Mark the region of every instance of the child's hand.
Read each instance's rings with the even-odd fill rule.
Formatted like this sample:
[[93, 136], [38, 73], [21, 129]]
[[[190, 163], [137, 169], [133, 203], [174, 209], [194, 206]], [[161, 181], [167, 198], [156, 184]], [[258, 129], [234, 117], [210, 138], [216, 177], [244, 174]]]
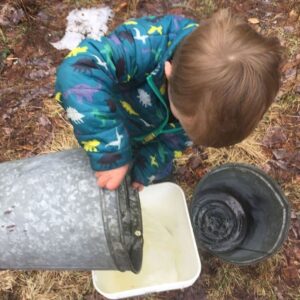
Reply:
[[97, 178], [97, 183], [101, 188], [105, 188], [110, 190], [114, 190], [117, 189], [123, 180], [128, 170], [129, 166], [128, 164], [125, 165], [115, 169], [104, 171], [99, 171], [95, 173], [95, 174]]
[[138, 191], [142, 191], [144, 187], [141, 183], [137, 182], [133, 182], [132, 184], [132, 188]]

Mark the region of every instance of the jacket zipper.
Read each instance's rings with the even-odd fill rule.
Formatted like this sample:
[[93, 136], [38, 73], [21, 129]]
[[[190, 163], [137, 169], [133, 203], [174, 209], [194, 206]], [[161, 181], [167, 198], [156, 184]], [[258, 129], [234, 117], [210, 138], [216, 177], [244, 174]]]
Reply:
[[168, 122], [169, 116], [169, 111], [164, 99], [163, 98], [160, 92], [154, 83], [152, 74], [147, 77], [147, 82], [164, 107], [166, 112], [166, 118], [158, 128], [147, 134], [137, 137], [134, 138], [135, 141], [140, 141], [144, 143], [146, 143], [152, 140], [160, 134], [163, 133], [174, 133], [179, 132], [183, 130], [182, 128], [164, 129]]

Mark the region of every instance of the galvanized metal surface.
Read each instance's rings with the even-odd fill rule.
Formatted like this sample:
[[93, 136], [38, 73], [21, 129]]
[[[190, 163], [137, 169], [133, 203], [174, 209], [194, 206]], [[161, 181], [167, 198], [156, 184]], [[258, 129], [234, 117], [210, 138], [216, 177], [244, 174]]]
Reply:
[[[133, 236], [136, 230], [142, 231], [142, 226], [138, 195], [134, 194], [129, 201], [124, 190], [128, 189], [125, 181], [122, 186], [120, 191], [105, 191], [98, 188], [94, 174], [90, 167], [87, 155], [82, 148], [44, 155], [28, 159], [0, 163], [0, 269], [78, 269], [82, 270], [101, 269], [122, 269], [127, 270], [131, 268], [135, 271], [139, 268], [142, 250], [142, 236]], [[124, 261], [124, 257], [111, 252], [113, 248], [107, 242], [105, 230], [109, 230], [109, 235], [113, 237], [117, 234], [120, 241], [119, 248], [123, 248], [123, 254], [136, 261]], [[127, 215], [127, 226], [131, 229], [123, 234], [122, 221], [119, 217], [119, 204], [129, 202], [134, 209], [126, 211]], [[105, 210], [105, 220], [111, 220], [110, 225], [104, 224], [102, 216], [103, 204], [107, 206]], [[137, 246], [135, 257], [130, 257], [133, 245]]]

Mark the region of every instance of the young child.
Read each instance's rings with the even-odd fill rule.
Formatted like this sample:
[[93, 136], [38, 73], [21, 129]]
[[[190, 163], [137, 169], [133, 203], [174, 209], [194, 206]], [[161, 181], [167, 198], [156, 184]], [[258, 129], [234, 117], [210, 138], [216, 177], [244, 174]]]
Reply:
[[63, 106], [74, 128], [74, 132], [80, 144], [88, 153], [92, 167], [96, 172], [98, 185], [103, 188], [116, 189], [130, 170], [134, 188], [140, 189], [144, 186], [168, 176], [172, 169], [172, 159], [181, 155], [181, 151], [193, 142], [199, 145], [217, 147], [232, 145], [241, 141], [250, 134], [271, 104], [279, 88], [279, 65], [281, 61], [281, 48], [277, 39], [263, 37], [257, 33], [248, 25], [225, 10], [221, 10], [205, 23], [199, 26], [195, 21], [179, 16], [145, 17], [138, 19], [131, 19], [115, 29], [112, 33], [98, 40], [86, 39], [76, 48], [69, 53], [57, 71], [56, 98]]

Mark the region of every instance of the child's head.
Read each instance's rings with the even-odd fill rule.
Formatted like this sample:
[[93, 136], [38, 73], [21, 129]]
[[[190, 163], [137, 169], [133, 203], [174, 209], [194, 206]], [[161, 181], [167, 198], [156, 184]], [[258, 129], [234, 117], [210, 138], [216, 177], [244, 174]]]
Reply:
[[167, 62], [166, 67], [166, 74], [169, 80], [169, 95], [171, 102], [171, 108], [192, 140], [196, 143], [201, 145], [218, 147], [231, 145], [241, 141], [250, 134], [273, 101], [279, 88], [280, 77], [279, 68], [281, 61], [281, 46], [276, 38], [267, 38], [260, 35], [246, 23], [233, 16], [226, 10], [222, 10], [217, 13], [206, 23], [200, 26], [187, 37], [183, 41], [175, 52], [172, 62], [172, 70]]

